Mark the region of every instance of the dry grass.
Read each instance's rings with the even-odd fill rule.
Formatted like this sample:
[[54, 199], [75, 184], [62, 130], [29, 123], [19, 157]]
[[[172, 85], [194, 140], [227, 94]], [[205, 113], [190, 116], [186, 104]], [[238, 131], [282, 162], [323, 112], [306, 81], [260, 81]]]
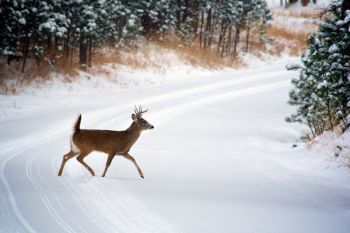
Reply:
[[[235, 67], [241, 65], [239, 59], [233, 59], [223, 58], [217, 55], [215, 51], [202, 50], [195, 46], [183, 44], [178, 38], [174, 37], [164, 42], [159, 41], [147, 42], [142, 47], [132, 51], [121, 51], [117, 52], [110, 50], [102, 50], [96, 53], [93, 58], [94, 64], [101, 64], [112, 63], [120, 65], [124, 65], [136, 69], [146, 69], [161, 70], [169, 66], [171, 66], [174, 61], [173, 59], [177, 59], [186, 64], [203, 67], [209, 69], [219, 69], [225, 67]], [[167, 56], [170, 52], [175, 56]]]
[[293, 56], [297, 56], [301, 54], [301, 53], [305, 51], [307, 43], [307, 38], [309, 34], [309, 33], [302, 32], [296, 33], [284, 28], [269, 26], [266, 30], [268, 36], [275, 39], [275, 43], [272, 49], [274, 52], [274, 54], [279, 55], [283, 52], [287, 52], [291, 55]]
[[5, 59], [1, 59], [0, 66], [0, 94], [16, 94], [19, 87], [26, 86], [30, 84], [43, 82], [46, 77], [47, 77], [49, 72], [48, 69], [38, 67], [32, 59], [28, 59], [26, 68], [24, 73], [21, 72], [22, 66], [22, 61], [12, 61], [10, 66], [6, 65]]
[[175, 38], [175, 39], [169, 42], [165, 43], [159, 43], [157, 44], [161, 50], [170, 50], [176, 54], [183, 62], [190, 65], [203, 67], [209, 69], [220, 69], [226, 67], [238, 67], [242, 65], [242, 63], [239, 58], [231, 59], [233, 58], [222, 57], [216, 53], [215, 49], [209, 50], [200, 49], [197, 45], [199, 44], [196, 40], [191, 44], [184, 44], [179, 41]]
[[275, 20], [266, 28], [267, 36], [275, 39], [275, 45], [271, 48], [273, 53], [277, 55], [281, 54], [282, 52], [286, 52], [291, 55], [295, 56], [299, 56], [305, 51], [307, 44], [307, 37], [312, 33], [316, 32], [319, 25], [321, 21], [319, 17], [320, 13], [320, 9], [311, 9], [305, 8], [305, 10], [288, 10], [276, 9], [272, 10], [272, 15]]
[[148, 46], [131, 51], [129, 50], [122, 50], [116, 51], [105, 49], [96, 52], [93, 57], [93, 65], [100, 65], [108, 63], [111, 63], [119, 65], [124, 65], [129, 67], [133, 69], [155, 69], [155, 70], [159, 69], [163, 66], [169, 65], [165, 61], [161, 61], [154, 56], [155, 51], [154, 51]]
[[60, 73], [63, 78], [63, 82], [72, 82], [74, 77], [76, 76], [78, 68], [77, 65], [70, 66], [66, 64], [65, 59], [61, 58], [57, 60], [54, 68], [50, 68], [47, 61], [44, 60], [38, 65], [34, 59], [29, 57], [27, 60], [24, 72], [22, 72], [22, 60], [18, 61], [11, 61], [11, 65], [7, 65], [6, 58], [0, 56], [0, 94], [17, 94], [22, 88], [30, 85], [35, 86], [40, 86], [47, 81], [52, 79], [52, 72]]
[[298, 10], [288, 9], [290, 10], [280, 9], [277, 8], [272, 10], [273, 15], [281, 15], [289, 17], [299, 18], [306, 19], [315, 19], [320, 18], [321, 10], [322, 9], [315, 9], [311, 10], [307, 8], [303, 9], [305, 10], [299, 9]]

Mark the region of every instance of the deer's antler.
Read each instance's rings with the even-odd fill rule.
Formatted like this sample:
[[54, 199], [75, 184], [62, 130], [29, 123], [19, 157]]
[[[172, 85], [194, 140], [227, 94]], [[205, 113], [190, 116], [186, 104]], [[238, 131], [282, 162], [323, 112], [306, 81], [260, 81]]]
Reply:
[[140, 108], [138, 108], [135, 106], [134, 112], [135, 110], [135, 115], [139, 118], [141, 118], [142, 114], [148, 111], [148, 109], [144, 110], [143, 111], [141, 106], [138, 107]]

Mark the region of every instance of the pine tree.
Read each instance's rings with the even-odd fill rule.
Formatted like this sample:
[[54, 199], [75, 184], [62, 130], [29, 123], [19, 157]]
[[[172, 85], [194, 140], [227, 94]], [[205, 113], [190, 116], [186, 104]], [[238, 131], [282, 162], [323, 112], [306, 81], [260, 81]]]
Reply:
[[297, 112], [287, 119], [289, 122], [303, 122], [309, 125], [312, 134], [316, 136], [329, 129], [333, 130], [334, 126], [339, 124], [348, 125], [347, 118], [349, 112], [350, 90], [349, 70], [350, 72], [350, 37], [349, 33], [350, 23], [350, 9], [344, 9], [344, 2], [339, 0], [332, 3], [327, 10], [327, 15], [323, 20], [317, 33], [308, 37], [308, 48], [302, 59], [304, 66], [301, 71], [299, 78], [292, 81], [294, 88], [290, 93], [290, 104], [298, 106]]

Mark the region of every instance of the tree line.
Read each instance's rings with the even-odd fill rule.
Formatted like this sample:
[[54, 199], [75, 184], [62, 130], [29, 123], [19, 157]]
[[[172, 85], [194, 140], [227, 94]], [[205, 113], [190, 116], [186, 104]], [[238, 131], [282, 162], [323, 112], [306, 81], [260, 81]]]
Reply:
[[39, 67], [43, 60], [47, 60], [48, 64], [54, 65], [54, 61], [59, 57], [63, 60], [65, 65], [69, 66], [73, 64], [73, 58], [75, 54], [79, 54], [79, 62], [82, 69], [91, 66], [94, 50], [107, 46], [117, 49], [127, 46], [134, 46], [140, 37], [165, 41], [170, 36], [174, 35], [180, 38], [183, 43], [191, 44], [203, 50], [215, 51], [223, 57], [228, 56], [233, 56], [238, 53], [237, 45], [240, 40], [242, 30], [246, 30], [245, 46], [244, 50], [249, 51], [249, 39], [252, 27], [258, 25], [262, 35], [266, 21], [271, 20], [271, 14], [264, 0], [123, 0], [48, 0], [44, 1], [30, 0], [1, 0], [0, 5], [0, 51], [3, 56], [7, 56], [7, 62], [10, 66], [12, 60], [16, 59], [22, 61], [22, 72], [24, 72], [28, 57], [35, 59]]

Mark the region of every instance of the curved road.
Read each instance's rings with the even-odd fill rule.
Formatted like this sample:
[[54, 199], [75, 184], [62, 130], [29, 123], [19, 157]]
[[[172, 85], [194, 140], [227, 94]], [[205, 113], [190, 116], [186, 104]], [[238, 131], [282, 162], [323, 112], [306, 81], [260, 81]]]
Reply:
[[[123, 91], [113, 91], [50, 95], [46, 98], [40, 97], [23, 97], [22, 104], [26, 107], [14, 118], [0, 121], [1, 146], [0, 157], [0, 232], [86, 232], [309, 232], [348, 232], [350, 225], [350, 215], [349, 176], [346, 172], [337, 170], [332, 173], [325, 171], [326, 164], [300, 147], [292, 150], [291, 145], [298, 140], [301, 128], [286, 124], [283, 120], [292, 110], [286, 103], [291, 78], [297, 74], [285, 71], [283, 62], [277, 62], [266, 66], [253, 69], [226, 72], [215, 75], [157, 87]], [[131, 151], [145, 173], [145, 180], [139, 179], [133, 166], [121, 158], [115, 158], [106, 178], [100, 178], [107, 155], [93, 153], [86, 159], [98, 176], [92, 177], [74, 158], [67, 163], [62, 177], [56, 176], [63, 154], [67, 152], [72, 124], [78, 112], [83, 113], [82, 128], [94, 128], [120, 130], [128, 126], [134, 104], [141, 104], [150, 108], [144, 117], [155, 126], [155, 130], [144, 133]]]

